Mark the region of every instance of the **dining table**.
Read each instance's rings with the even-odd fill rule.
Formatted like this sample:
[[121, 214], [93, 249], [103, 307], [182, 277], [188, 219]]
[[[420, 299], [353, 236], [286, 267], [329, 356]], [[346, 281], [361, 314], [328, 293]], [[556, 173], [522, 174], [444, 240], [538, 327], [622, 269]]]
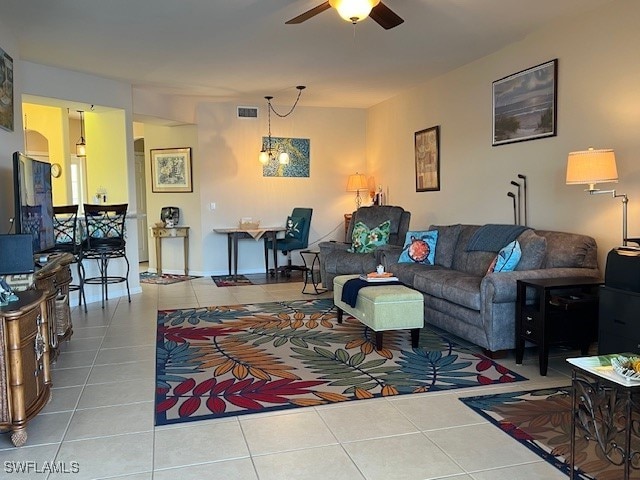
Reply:
[[229, 276], [233, 276], [234, 280], [237, 279], [238, 261], [238, 245], [240, 239], [254, 239], [255, 241], [264, 240], [264, 245], [265, 267], [266, 274], [269, 275], [268, 248], [268, 244], [267, 240], [271, 240], [273, 248], [273, 270], [277, 276], [278, 270], [278, 262], [277, 258], [278, 252], [275, 247], [277, 234], [286, 230], [285, 226], [259, 226], [247, 228], [247, 227], [238, 226], [236, 227], [213, 228], [214, 233], [227, 234], [228, 252], [228, 264]]

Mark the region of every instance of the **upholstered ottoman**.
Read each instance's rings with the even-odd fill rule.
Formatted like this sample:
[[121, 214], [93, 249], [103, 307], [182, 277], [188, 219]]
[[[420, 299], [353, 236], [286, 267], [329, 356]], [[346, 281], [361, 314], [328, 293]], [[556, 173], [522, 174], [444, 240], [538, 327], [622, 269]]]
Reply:
[[382, 346], [382, 335], [385, 330], [411, 329], [412, 347], [418, 347], [419, 333], [424, 324], [423, 297], [421, 293], [403, 285], [374, 285], [363, 287], [358, 293], [355, 308], [341, 300], [343, 287], [348, 280], [359, 277], [356, 275], [341, 275], [334, 278], [333, 282], [334, 290], [334, 302], [338, 311], [338, 323], [342, 323], [343, 312], [346, 312], [356, 318], [375, 332], [376, 344], [376, 349], [380, 350]]

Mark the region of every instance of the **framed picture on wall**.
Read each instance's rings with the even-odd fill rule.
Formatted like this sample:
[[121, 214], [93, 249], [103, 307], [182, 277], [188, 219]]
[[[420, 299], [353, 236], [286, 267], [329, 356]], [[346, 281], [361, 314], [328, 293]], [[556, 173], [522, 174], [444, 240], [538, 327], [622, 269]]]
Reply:
[[416, 132], [414, 136], [415, 144], [415, 166], [416, 192], [433, 191], [440, 191], [440, 169], [439, 126], [435, 126], [430, 128]]
[[185, 148], [177, 148], [155, 149], [150, 150], [152, 181], [152, 192], [157, 193], [169, 193], [192, 192], [192, 190], [191, 147]]
[[508, 76], [493, 83], [493, 146], [553, 136], [557, 134], [556, 122], [557, 118], [557, 58], [550, 61]]
[[7, 53], [0, 49], [0, 128], [12, 132], [14, 131], [14, 97], [13, 60]]

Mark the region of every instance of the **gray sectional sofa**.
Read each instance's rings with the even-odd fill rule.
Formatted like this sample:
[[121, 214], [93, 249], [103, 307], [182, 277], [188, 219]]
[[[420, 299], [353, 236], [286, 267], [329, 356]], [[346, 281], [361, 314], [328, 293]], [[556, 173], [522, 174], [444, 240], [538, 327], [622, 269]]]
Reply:
[[[348, 244], [331, 242], [320, 245], [320, 259], [322, 280], [325, 287], [332, 289], [335, 275], [370, 272], [380, 262], [388, 272], [392, 272], [405, 284], [421, 292], [424, 297], [424, 320], [474, 343], [482, 347], [490, 354], [515, 347], [515, 324], [516, 280], [522, 279], [558, 277], [600, 277], [597, 260], [597, 248], [595, 240], [589, 236], [571, 233], [526, 229], [517, 236], [522, 255], [514, 271], [486, 273], [496, 256], [496, 251], [469, 250], [469, 244], [482, 225], [455, 225], [432, 226], [428, 229], [438, 231], [434, 262], [430, 265], [415, 263], [397, 263], [404, 247], [396, 245], [386, 245], [371, 254], [360, 255], [364, 260], [345, 259]], [[348, 254], [354, 258], [358, 254]]]
[[527, 229], [516, 237], [523, 253], [515, 271], [486, 273], [496, 255], [495, 251], [468, 251], [469, 242], [480, 225], [430, 226], [430, 230], [438, 230], [434, 264], [397, 263], [403, 248], [388, 246], [377, 253], [378, 260], [404, 283], [421, 292], [424, 297], [425, 322], [435, 325], [483, 347], [489, 354], [515, 348], [515, 319], [516, 279], [583, 276], [600, 278], [597, 262], [597, 246], [594, 239], [584, 235], [551, 231]]

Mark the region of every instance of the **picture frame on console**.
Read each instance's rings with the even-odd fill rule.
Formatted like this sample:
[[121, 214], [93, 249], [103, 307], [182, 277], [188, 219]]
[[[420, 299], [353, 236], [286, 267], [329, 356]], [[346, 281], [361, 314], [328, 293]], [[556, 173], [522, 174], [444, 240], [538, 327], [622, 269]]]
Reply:
[[181, 148], [151, 149], [150, 151], [152, 182], [152, 192], [157, 193], [180, 193], [193, 191], [192, 180], [192, 170], [191, 147]]
[[434, 126], [414, 133], [415, 151], [415, 170], [416, 192], [435, 191], [440, 191], [440, 126]]
[[526, 69], [493, 82], [492, 94], [493, 98], [493, 131], [492, 145], [494, 146], [548, 137], [557, 136], [557, 84], [558, 60], [554, 59], [545, 63]]

